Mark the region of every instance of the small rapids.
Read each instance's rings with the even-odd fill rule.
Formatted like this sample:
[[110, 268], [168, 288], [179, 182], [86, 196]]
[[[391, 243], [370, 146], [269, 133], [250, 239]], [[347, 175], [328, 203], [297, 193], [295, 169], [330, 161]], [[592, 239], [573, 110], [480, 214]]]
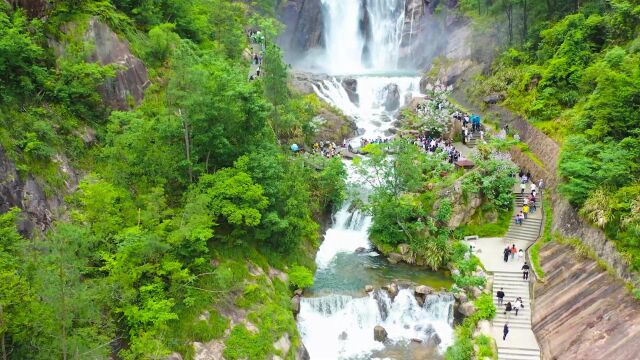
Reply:
[[454, 298], [449, 294], [435, 294], [427, 296], [424, 305], [419, 305], [411, 289], [401, 289], [393, 301], [385, 290], [376, 290], [363, 297], [353, 297], [345, 295], [332, 295], [315, 298], [303, 298], [301, 305], [301, 311], [298, 317], [298, 327], [312, 359], [367, 359], [373, 351], [381, 350], [386, 346], [382, 343], [373, 339], [373, 330], [376, 325], [382, 325], [388, 333], [388, 338], [391, 343], [408, 343], [417, 339], [437, 347], [442, 350], [451, 344], [453, 336], [452, 324]]

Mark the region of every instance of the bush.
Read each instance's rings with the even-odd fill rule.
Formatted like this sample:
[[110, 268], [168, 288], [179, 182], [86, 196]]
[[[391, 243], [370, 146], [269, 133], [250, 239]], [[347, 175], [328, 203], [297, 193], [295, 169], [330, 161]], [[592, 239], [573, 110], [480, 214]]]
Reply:
[[290, 285], [296, 288], [303, 289], [308, 288], [312, 286], [314, 281], [313, 277], [313, 273], [305, 267], [296, 265], [291, 267], [291, 269], [288, 274], [289, 276], [289, 281]]

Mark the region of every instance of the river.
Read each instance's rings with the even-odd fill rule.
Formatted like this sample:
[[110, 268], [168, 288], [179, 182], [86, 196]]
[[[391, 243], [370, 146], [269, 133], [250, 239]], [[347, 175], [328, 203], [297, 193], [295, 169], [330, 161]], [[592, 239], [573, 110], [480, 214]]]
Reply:
[[[415, 298], [412, 284], [427, 285], [438, 290], [447, 290], [452, 284], [447, 274], [404, 264], [392, 264], [372, 249], [368, 236], [371, 217], [349, 207], [348, 203], [334, 215], [332, 225], [326, 232], [316, 258], [317, 267], [314, 286], [305, 292], [298, 318], [298, 328], [312, 360], [355, 359], [441, 359], [443, 351], [453, 340], [453, 297], [445, 292], [428, 295], [423, 305]], [[361, 138], [373, 139], [392, 135], [393, 121], [401, 106], [415, 96], [419, 96], [419, 72], [398, 68], [401, 35], [404, 27], [404, 0], [368, 0], [364, 8], [359, 0], [322, 0], [323, 7], [325, 48], [322, 54], [315, 53], [312, 61], [306, 62], [305, 70], [331, 75], [328, 79], [316, 82], [313, 89], [321, 99], [337, 107], [354, 120], [358, 127], [358, 136], [349, 141], [355, 147], [359, 147]], [[375, 325], [382, 325], [388, 333], [388, 340], [384, 343], [373, 340]], [[350, 163], [346, 161], [352, 186], [360, 186], [359, 192], [366, 194], [367, 189], [357, 179]], [[381, 288], [393, 281], [399, 283], [401, 289], [394, 298]], [[343, 84], [346, 77], [356, 86], [355, 97], [347, 92]], [[363, 32], [360, 20], [366, 10], [371, 31]], [[364, 291], [366, 285], [371, 285], [376, 289], [368, 293]]]

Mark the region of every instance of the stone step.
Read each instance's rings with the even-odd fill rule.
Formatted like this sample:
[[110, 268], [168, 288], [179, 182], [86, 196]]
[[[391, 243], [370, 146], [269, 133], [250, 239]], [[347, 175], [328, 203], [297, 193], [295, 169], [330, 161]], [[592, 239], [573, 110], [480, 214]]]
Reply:
[[[504, 310], [501, 310], [504, 308], [497, 309], [497, 313], [494, 319], [494, 321], [505, 320], [524, 323], [530, 323], [530, 317], [528, 313], [524, 313], [521, 311], [519, 311], [517, 317], [514, 310], [510, 315], [504, 314]], [[521, 309], [524, 310], [526, 309]]]
[[536, 355], [516, 355], [511, 354], [507, 355], [500, 355], [498, 356], [498, 360], [541, 360], [540, 356]]
[[498, 350], [498, 360], [540, 360], [540, 354], [516, 353], [502, 353]]
[[513, 278], [519, 276], [517, 275], [521, 275], [521, 273], [518, 269], [517, 271], [511, 271], [507, 272], [501, 271], [494, 271], [493, 273], [494, 277], [494, 281], [495, 279], [504, 278]]
[[501, 354], [509, 354], [528, 355], [535, 355], [540, 356], [540, 350], [536, 349], [513, 348], [504, 347], [506, 348], [502, 348], [498, 349], [498, 353]]
[[[509, 325], [508, 325], [510, 329], [529, 330], [531, 329], [530, 325], [516, 324], [509, 323]], [[503, 328], [504, 324], [504, 322], [495, 322], [494, 320], [494, 327], [501, 328]]]

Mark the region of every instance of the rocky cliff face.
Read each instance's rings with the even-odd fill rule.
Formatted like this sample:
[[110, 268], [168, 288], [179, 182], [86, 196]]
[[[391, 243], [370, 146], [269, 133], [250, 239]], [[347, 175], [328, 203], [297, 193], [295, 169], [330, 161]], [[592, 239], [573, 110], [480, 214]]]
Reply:
[[280, 19], [284, 22], [288, 29], [285, 34], [280, 40], [281, 44], [290, 51], [295, 54], [299, 54], [313, 48], [324, 47], [324, 39], [323, 34], [324, 26], [322, 12], [322, 4], [321, 0], [290, 0], [280, 13]]
[[127, 110], [134, 104], [138, 104], [144, 97], [144, 91], [150, 84], [145, 66], [141, 60], [130, 53], [128, 42], [120, 39], [107, 25], [92, 17], [84, 35], [85, 41], [95, 44], [95, 48], [88, 60], [99, 63], [103, 65], [114, 64], [118, 66], [116, 77], [109, 80], [101, 87], [100, 91], [106, 104], [112, 108], [120, 110]]
[[24, 8], [28, 16], [33, 17], [42, 17], [45, 13], [49, 7], [49, 1], [45, 0], [4, 0], [10, 5], [14, 8], [14, 9], [18, 7]]
[[[144, 91], [151, 83], [148, 78], [146, 67], [142, 61], [131, 53], [127, 41], [122, 39], [105, 24], [95, 17], [90, 19], [87, 24], [69, 23], [65, 24], [62, 31], [67, 34], [74, 34], [69, 37], [80, 36], [82, 41], [92, 45], [92, 50], [86, 60], [103, 65], [116, 65], [116, 74], [114, 78], [109, 79], [98, 89], [107, 107], [118, 110], [128, 110], [141, 102], [144, 97]], [[68, 43], [60, 43], [50, 38], [49, 43], [54, 50], [57, 56], [64, 56]], [[81, 34], [76, 33], [83, 30]]]
[[576, 258], [572, 249], [568, 246], [549, 243], [540, 250], [540, 257], [546, 276], [546, 282], [535, 286], [535, 305], [532, 321], [534, 330], [541, 346], [541, 351], [544, 359], [636, 359], [640, 350], [640, 304], [629, 295], [621, 282], [617, 281], [603, 270], [592, 260]]
[[35, 231], [44, 231], [50, 226], [57, 213], [57, 209], [63, 204], [63, 197], [78, 185], [78, 176], [69, 164], [67, 159], [61, 155], [56, 155], [53, 160], [59, 167], [61, 176], [65, 177], [65, 188], [52, 195], [46, 193], [41, 182], [31, 175], [21, 176], [18, 172], [15, 165], [6, 155], [4, 151], [0, 146], [0, 213], [3, 213], [14, 207], [21, 208], [24, 212], [25, 216], [19, 225], [19, 229], [22, 233], [29, 234]]

